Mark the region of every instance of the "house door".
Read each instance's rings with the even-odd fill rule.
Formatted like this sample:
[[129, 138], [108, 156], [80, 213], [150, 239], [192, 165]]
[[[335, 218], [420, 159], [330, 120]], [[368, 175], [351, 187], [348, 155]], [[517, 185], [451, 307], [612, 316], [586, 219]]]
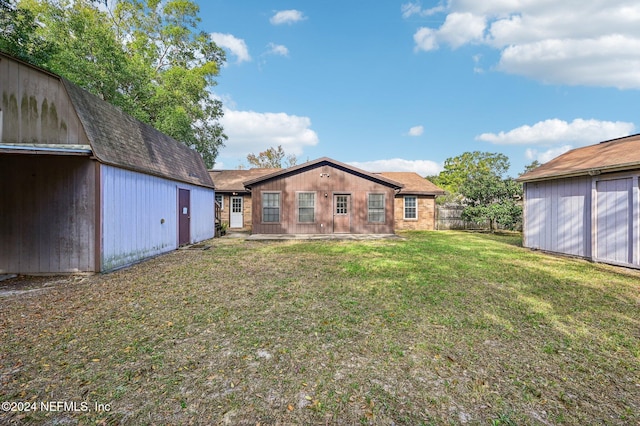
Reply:
[[231, 210], [230, 211], [230, 221], [229, 228], [243, 228], [243, 197], [232, 196], [230, 199]]
[[350, 195], [346, 194], [334, 194], [333, 229], [333, 233], [350, 233]]
[[184, 189], [179, 189], [179, 201], [178, 224], [179, 225], [178, 238], [179, 246], [185, 245], [190, 243], [190, 190]]
[[597, 199], [596, 210], [596, 259], [604, 261], [627, 264], [632, 263], [633, 239], [632, 233], [633, 229], [632, 222], [632, 179], [625, 179], [605, 180], [596, 182], [596, 195]]

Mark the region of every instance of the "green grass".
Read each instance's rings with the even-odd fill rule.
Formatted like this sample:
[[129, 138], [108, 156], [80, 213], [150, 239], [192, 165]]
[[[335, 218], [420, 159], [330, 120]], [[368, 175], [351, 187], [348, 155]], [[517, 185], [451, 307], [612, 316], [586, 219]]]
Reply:
[[454, 232], [403, 233], [405, 240], [250, 242], [228, 239], [214, 240], [211, 251], [179, 251], [115, 273], [57, 284], [44, 291], [0, 297], [0, 401], [72, 401], [109, 404], [110, 412], [0, 412], [0, 423], [79, 422], [83, 424], [294, 424], [564, 424], [636, 424], [640, 419], [640, 272], [542, 254], [521, 248], [520, 236]]

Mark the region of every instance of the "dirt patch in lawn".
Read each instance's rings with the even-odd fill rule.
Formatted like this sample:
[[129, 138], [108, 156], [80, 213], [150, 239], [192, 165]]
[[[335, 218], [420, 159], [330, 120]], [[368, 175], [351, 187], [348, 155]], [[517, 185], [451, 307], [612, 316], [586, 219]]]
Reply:
[[0, 423], [93, 424], [409, 424], [634, 424], [640, 420], [640, 360], [639, 281], [637, 272], [542, 255], [517, 247], [517, 236], [493, 236], [440, 232], [406, 234], [406, 240], [267, 242], [224, 239], [211, 241], [212, 250], [181, 250], [117, 272], [39, 286], [40, 279], [0, 299], [0, 401], [9, 401], [16, 410], [0, 412]]

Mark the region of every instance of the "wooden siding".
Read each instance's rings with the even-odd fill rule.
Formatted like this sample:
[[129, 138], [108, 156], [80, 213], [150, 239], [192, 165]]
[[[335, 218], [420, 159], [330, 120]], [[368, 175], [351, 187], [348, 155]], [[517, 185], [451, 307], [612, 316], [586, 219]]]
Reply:
[[[415, 195], [400, 195], [395, 197], [395, 211], [394, 215], [395, 229], [398, 230], [435, 230], [436, 211], [435, 196]], [[416, 197], [417, 203], [417, 219], [404, 219], [404, 198], [408, 196], [411, 197]]]
[[96, 173], [95, 163], [87, 158], [27, 155], [0, 155], [0, 234], [0, 273], [47, 274], [95, 271], [95, 231], [94, 222], [96, 208], [95, 185]]
[[4, 143], [33, 144], [59, 144], [88, 145], [89, 142], [64, 87], [59, 78], [15, 61], [0, 58], [0, 86], [2, 118], [0, 125], [0, 142]]
[[[269, 180], [252, 186], [252, 232], [258, 234], [314, 234], [333, 233], [333, 194], [351, 194], [350, 225], [350, 233], [369, 233], [390, 234], [394, 232], [394, 198], [395, 192], [392, 188], [330, 165], [322, 165], [299, 173]], [[262, 192], [280, 192], [280, 223], [262, 223]], [[315, 221], [311, 223], [299, 223], [297, 216], [297, 203], [296, 196], [297, 192], [315, 192]], [[367, 215], [367, 198], [369, 193], [381, 193], [385, 195], [385, 223], [369, 223]]]
[[562, 179], [551, 181], [525, 183], [524, 232], [524, 247], [585, 257], [591, 257], [591, 178]]
[[178, 226], [177, 222], [178, 208], [177, 200], [178, 188], [191, 189], [191, 243], [214, 237], [214, 217], [213, 190], [184, 184], [148, 175], [109, 166], [102, 165], [101, 179], [102, 183], [102, 270], [107, 271], [126, 266], [152, 256], [173, 250], [178, 247]]

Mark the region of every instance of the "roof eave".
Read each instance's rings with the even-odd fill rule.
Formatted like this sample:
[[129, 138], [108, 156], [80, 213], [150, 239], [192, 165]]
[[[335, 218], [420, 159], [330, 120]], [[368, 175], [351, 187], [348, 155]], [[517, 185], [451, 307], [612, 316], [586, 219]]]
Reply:
[[596, 168], [585, 169], [571, 172], [551, 174], [528, 178], [524, 175], [515, 179], [516, 181], [525, 183], [527, 182], [542, 181], [576, 177], [587, 176], [597, 176], [606, 173], [612, 173], [626, 171], [630, 171], [640, 169], [640, 162], [632, 162], [634, 163], [629, 163], [612, 166], [608, 166]]

